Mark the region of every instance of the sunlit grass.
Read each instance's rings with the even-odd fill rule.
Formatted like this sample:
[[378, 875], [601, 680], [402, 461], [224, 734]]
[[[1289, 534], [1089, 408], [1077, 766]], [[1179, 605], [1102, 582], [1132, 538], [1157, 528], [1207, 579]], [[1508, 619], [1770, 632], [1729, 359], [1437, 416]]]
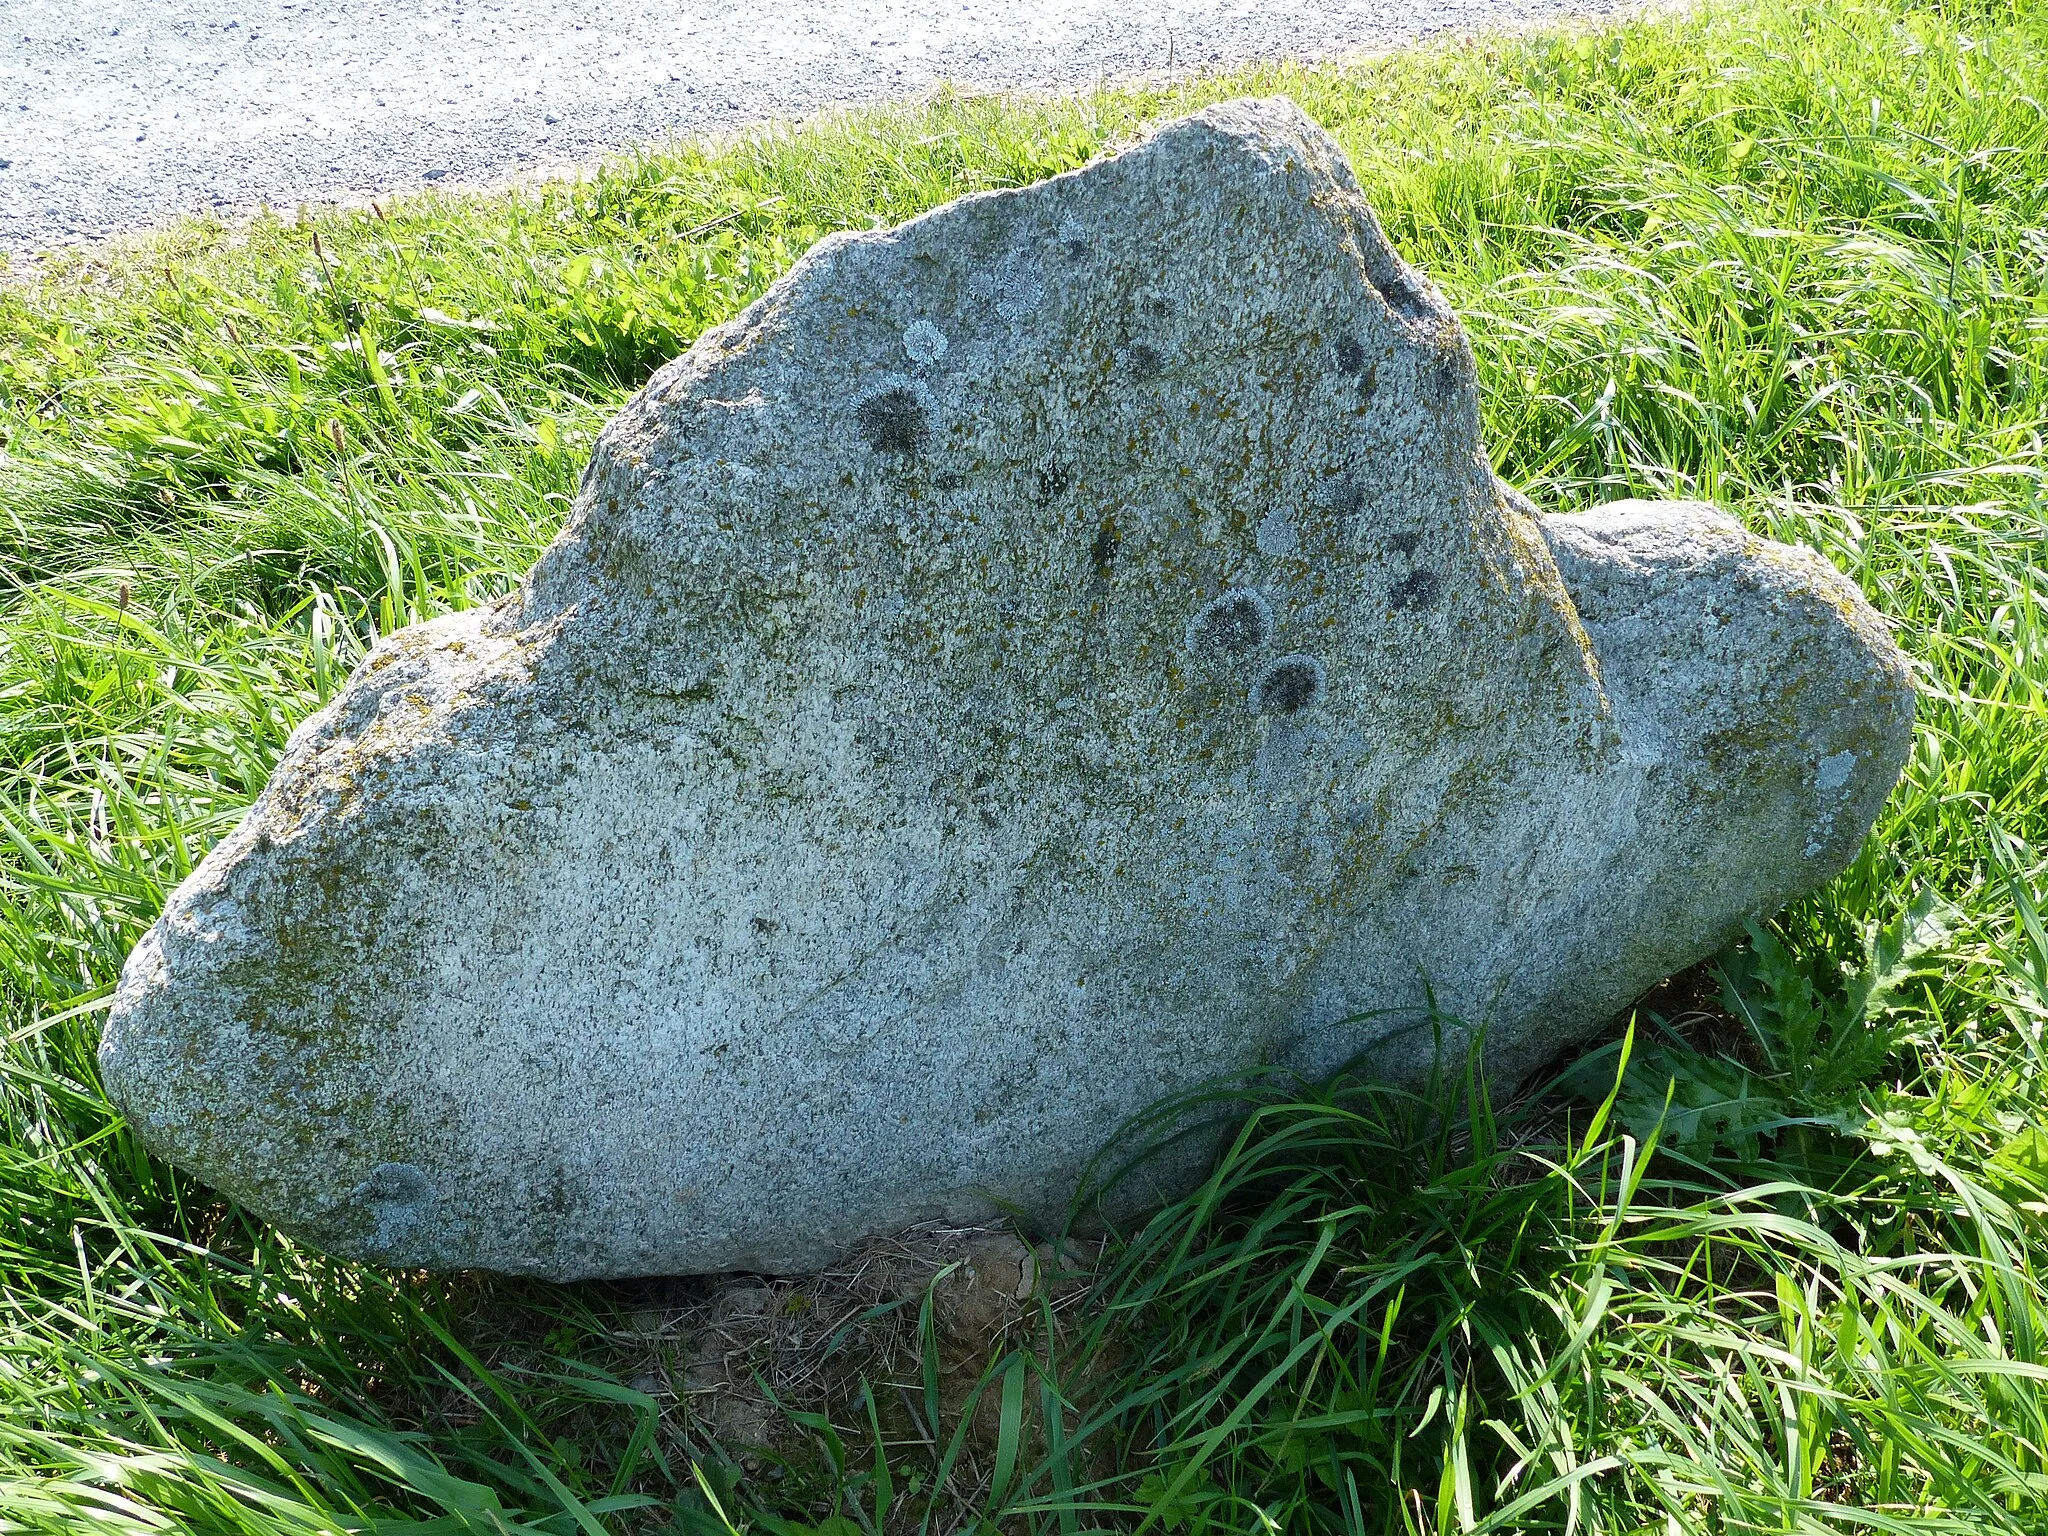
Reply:
[[[0, 313], [0, 1023], [0, 1528], [118, 1532], [942, 1530], [1006, 1508], [1005, 1528], [1201, 1531], [2048, 1531], [2048, 1127], [2042, 1126], [2042, 1028], [2048, 1021], [2048, 299], [2048, 15], [2039, 6], [1763, 3], [1617, 27], [1425, 50], [1346, 70], [1278, 69], [1052, 103], [959, 97], [610, 165], [583, 183], [224, 230], [199, 225], [12, 276]], [[1089, 1305], [1041, 1352], [995, 1363], [986, 1445], [915, 1418], [929, 1382], [889, 1383], [749, 1472], [669, 1392], [631, 1387], [620, 1291], [378, 1272], [302, 1250], [143, 1154], [96, 1089], [98, 1014], [129, 944], [258, 788], [292, 727], [335, 689], [376, 634], [504, 591], [559, 526], [596, 427], [654, 367], [757, 294], [817, 236], [1068, 169], [1160, 117], [1239, 92], [1288, 92], [1341, 137], [1393, 240], [1451, 296], [1474, 336], [1499, 468], [1552, 506], [1649, 493], [1716, 497], [1761, 531], [1821, 548], [1891, 617], [1921, 670], [1920, 732], [1905, 779], [1857, 864], [1702, 981], [1705, 1010], [1605, 1042], [1543, 1090], [1496, 1104], [1451, 1072], [1429, 1103], [1358, 1086], [1270, 1083], [1208, 1188], [1113, 1246]]]

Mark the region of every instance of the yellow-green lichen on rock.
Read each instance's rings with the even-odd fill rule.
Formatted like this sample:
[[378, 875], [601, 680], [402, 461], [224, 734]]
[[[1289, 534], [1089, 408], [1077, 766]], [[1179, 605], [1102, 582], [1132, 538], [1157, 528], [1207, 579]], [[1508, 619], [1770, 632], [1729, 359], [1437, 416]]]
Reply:
[[1424, 1002], [1485, 1030], [1493, 1070], [1519, 1074], [1850, 858], [1904, 760], [1913, 703], [1902, 660], [1852, 587], [1816, 556], [1754, 541], [1711, 507], [1633, 504], [1546, 518], [1493, 477], [1480, 440], [1476, 374], [1456, 317], [1388, 247], [1333, 141], [1283, 100], [1214, 106], [1113, 157], [1030, 189], [972, 196], [894, 230], [828, 238], [754, 306], [662, 371], [604, 432], [565, 531], [510, 599], [392, 636], [293, 742], [248, 818], [178, 891], [128, 964], [102, 1049], [107, 1084], [151, 1146], [313, 1242], [396, 1264], [572, 1276], [816, 1266], [862, 1238], [935, 1217], [975, 1222], [1010, 1204], [1056, 1218], [1093, 1153], [1125, 1119], [1173, 1091], [1266, 1061], [1318, 1073], [1367, 1051], [1384, 1072], [1415, 1075], [1435, 1044]]

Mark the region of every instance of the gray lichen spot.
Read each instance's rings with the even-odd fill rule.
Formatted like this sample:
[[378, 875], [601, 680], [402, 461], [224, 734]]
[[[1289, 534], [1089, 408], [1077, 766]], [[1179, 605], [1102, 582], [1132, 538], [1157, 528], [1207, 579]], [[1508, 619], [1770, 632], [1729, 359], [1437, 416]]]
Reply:
[[931, 434], [931, 415], [925, 391], [913, 381], [898, 378], [878, 386], [862, 397], [856, 408], [856, 420], [862, 437], [870, 452], [912, 457], [923, 451]]
[[1388, 595], [1388, 607], [1396, 612], [1426, 609], [1434, 607], [1442, 592], [1442, 578], [1437, 572], [1427, 569], [1418, 569], [1405, 576], [1393, 586]]
[[1288, 509], [1284, 507], [1275, 507], [1261, 520], [1255, 536], [1256, 544], [1261, 553], [1271, 557], [1285, 557], [1296, 553], [1300, 543], [1298, 531]]
[[1033, 312], [1043, 300], [1046, 285], [1044, 275], [1035, 260], [1023, 254], [1012, 254], [993, 272], [977, 274], [969, 289], [991, 303], [999, 317], [1006, 321], [1016, 321]]
[[919, 319], [906, 326], [902, 336], [903, 349], [912, 362], [920, 367], [929, 366], [944, 356], [948, 349], [948, 340], [938, 326], [925, 319]]
[[1294, 715], [1318, 703], [1324, 695], [1325, 673], [1322, 663], [1314, 657], [1302, 653], [1277, 658], [1260, 674], [1251, 687], [1249, 701], [1254, 712]]
[[406, 1162], [379, 1163], [350, 1193], [350, 1199], [369, 1214], [372, 1226], [371, 1243], [375, 1251], [389, 1252], [406, 1240], [429, 1214], [436, 1198], [432, 1182], [421, 1168]]
[[1241, 587], [1228, 590], [1201, 609], [1189, 622], [1186, 641], [1190, 650], [1202, 655], [1233, 657], [1245, 656], [1267, 645], [1274, 629], [1270, 604], [1256, 589]]
[[1815, 782], [1817, 788], [1823, 795], [1833, 795], [1845, 787], [1849, 781], [1857, 760], [1854, 751], [1845, 750], [1822, 758], [1817, 765]]
[[1824, 851], [1834, 834], [1839, 812], [1857, 762], [1855, 751], [1846, 749], [1820, 759], [1816, 767], [1815, 786], [1820, 802], [1818, 817], [1803, 851], [1805, 858], [1811, 860]]

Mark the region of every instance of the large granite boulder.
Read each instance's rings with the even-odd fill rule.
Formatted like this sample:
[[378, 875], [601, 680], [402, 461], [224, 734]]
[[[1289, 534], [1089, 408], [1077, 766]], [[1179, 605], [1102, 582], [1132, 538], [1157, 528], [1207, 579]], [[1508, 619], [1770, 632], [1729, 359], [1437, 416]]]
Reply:
[[1708, 506], [1629, 504], [1546, 518], [1495, 479], [1481, 443], [1473, 356], [1444, 299], [1390, 250], [1335, 144], [1288, 102], [1219, 105], [1119, 155], [1031, 189], [969, 197], [892, 231], [828, 238], [754, 306], [658, 374], [603, 433], [569, 525], [514, 596], [393, 635], [295, 738], [249, 816], [181, 888], [129, 961], [102, 1047], [106, 1084], [149, 1145], [264, 1215], [330, 1249], [408, 1266], [474, 1266], [559, 1277], [814, 1266], [868, 1234], [1015, 1206], [1057, 1217], [1086, 1161], [1125, 1118], [1173, 1091], [1264, 1062], [1321, 1074], [1354, 1057], [1412, 1078], [1436, 1049], [1428, 1005], [1484, 1033], [1491, 1069], [1509, 1078], [1546, 1061], [1657, 981], [1841, 868], [1857, 849], [1907, 753], [1913, 695], [1884, 623], [1821, 557], [1754, 538]]

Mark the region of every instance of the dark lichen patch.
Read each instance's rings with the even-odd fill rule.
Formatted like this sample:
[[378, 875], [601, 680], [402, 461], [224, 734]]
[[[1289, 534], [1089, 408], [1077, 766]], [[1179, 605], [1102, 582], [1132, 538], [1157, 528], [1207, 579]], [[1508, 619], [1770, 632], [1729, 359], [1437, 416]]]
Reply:
[[1041, 506], [1056, 500], [1070, 488], [1072, 481], [1072, 472], [1067, 465], [1055, 459], [1046, 459], [1039, 464], [1036, 471], [1036, 500]]
[[1431, 387], [1439, 399], [1447, 404], [1454, 402], [1462, 392], [1465, 382], [1466, 369], [1461, 354], [1445, 353], [1437, 357], [1431, 365], [1430, 372]]
[[1098, 577], [1106, 579], [1110, 576], [1121, 542], [1114, 517], [1106, 517], [1102, 522], [1090, 550], [1090, 557]]
[[1164, 358], [1160, 351], [1148, 343], [1134, 342], [1125, 350], [1125, 365], [1134, 378], [1143, 379], [1156, 375], [1164, 366]]
[[1383, 279], [1376, 277], [1372, 279], [1374, 287], [1397, 314], [1408, 320], [1420, 320], [1429, 318], [1435, 313], [1427, 297], [1409, 274], [1397, 268]]
[[1365, 369], [1359, 377], [1356, 387], [1361, 406], [1369, 405], [1376, 394], [1378, 382], [1378, 370], [1376, 365]]
[[867, 446], [872, 452], [911, 457], [922, 451], [930, 436], [930, 416], [915, 388], [906, 383], [885, 386], [861, 400], [856, 411], [857, 424]]
[[1214, 599], [1201, 610], [1190, 624], [1188, 637], [1190, 648], [1198, 651], [1229, 656], [1244, 656], [1264, 646], [1270, 639], [1273, 628], [1272, 610], [1262, 595], [1251, 588], [1235, 588]]
[[1411, 609], [1420, 610], [1434, 606], [1441, 594], [1442, 578], [1433, 570], [1419, 569], [1402, 578], [1389, 592], [1388, 602], [1391, 609], [1398, 612]]
[[1357, 518], [1364, 508], [1367, 494], [1365, 485], [1355, 477], [1345, 476], [1329, 487], [1324, 496], [1324, 503], [1340, 523], [1348, 523]]
[[966, 476], [956, 471], [948, 471], [937, 475], [932, 482], [935, 488], [941, 491], [952, 491], [960, 489], [966, 485]]
[[1356, 375], [1365, 367], [1365, 353], [1364, 346], [1354, 338], [1348, 336], [1339, 338], [1335, 345], [1336, 364], [1339, 372], [1346, 375]]
[[1405, 530], [1392, 536], [1390, 540], [1391, 547], [1405, 557], [1412, 557], [1419, 543], [1420, 533], [1414, 530]]
[[386, 1162], [374, 1167], [369, 1176], [351, 1191], [352, 1198], [364, 1204], [400, 1204], [417, 1205], [429, 1201], [433, 1195], [432, 1185], [424, 1171], [412, 1164], [400, 1162]]
[[1268, 666], [1253, 683], [1249, 697], [1250, 705], [1256, 712], [1294, 715], [1312, 706], [1321, 699], [1325, 686], [1325, 674], [1321, 663], [1313, 657], [1299, 654], [1279, 658]]

